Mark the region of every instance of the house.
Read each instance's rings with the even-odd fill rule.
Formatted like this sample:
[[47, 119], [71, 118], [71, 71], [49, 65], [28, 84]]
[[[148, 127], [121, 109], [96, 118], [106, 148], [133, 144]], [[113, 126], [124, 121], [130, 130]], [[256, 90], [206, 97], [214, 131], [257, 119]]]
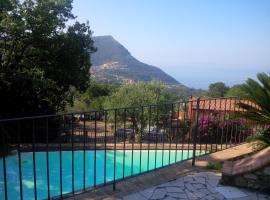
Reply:
[[[236, 112], [243, 111], [243, 109], [239, 108], [237, 104], [241, 102], [255, 107], [257, 106], [253, 103], [247, 100], [242, 100], [234, 97], [232, 98], [201, 98], [199, 102], [198, 110], [199, 114], [199, 117], [212, 115], [216, 113], [227, 113], [231, 114]], [[193, 122], [197, 121], [196, 120], [197, 100], [198, 99], [194, 98], [194, 97], [189, 100], [188, 107], [187, 115], [189, 119]]]

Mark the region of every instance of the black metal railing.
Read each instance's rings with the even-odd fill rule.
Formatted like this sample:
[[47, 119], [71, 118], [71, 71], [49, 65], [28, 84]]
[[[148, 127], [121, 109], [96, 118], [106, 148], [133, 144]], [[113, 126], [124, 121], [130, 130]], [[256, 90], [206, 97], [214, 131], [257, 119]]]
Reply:
[[42, 199], [63, 198], [80, 192], [89, 191], [104, 185], [112, 184], [114, 189], [118, 181], [189, 159], [194, 163], [196, 157], [228, 148], [243, 143], [247, 137], [255, 132], [259, 126], [243, 118], [235, 118], [235, 113], [244, 111], [237, 107], [237, 103], [242, 100], [235, 98], [221, 98], [217, 99], [192, 99], [188, 101], [183, 101], [151, 105], [73, 113], [0, 120], [1, 141], [0, 158], [0, 199]]

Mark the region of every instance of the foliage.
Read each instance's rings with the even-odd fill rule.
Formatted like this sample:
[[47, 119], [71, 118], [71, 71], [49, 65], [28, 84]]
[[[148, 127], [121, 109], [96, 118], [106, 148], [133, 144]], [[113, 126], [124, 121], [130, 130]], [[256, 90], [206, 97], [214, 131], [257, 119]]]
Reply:
[[206, 96], [216, 98], [224, 97], [226, 93], [229, 89], [229, 87], [228, 87], [222, 82], [218, 82], [210, 84], [208, 90], [206, 94]]
[[2, 118], [50, 113], [53, 113], [64, 109], [66, 105], [72, 103], [73, 99], [73, 94], [70, 89], [73, 88], [80, 91], [84, 91], [87, 87], [87, 83], [89, 79], [90, 59], [90, 53], [95, 51], [91, 37], [91, 31], [88, 23], [82, 23], [76, 22], [72, 25], [66, 26], [67, 21], [76, 19], [72, 13], [72, 0], [61, 1], [41, 0], [37, 1], [29, 0], [21, 1], [5, 0], [1, 3], [0, 22], [0, 92], [1, 90], [0, 114]]
[[243, 98], [247, 95], [246, 94], [242, 89], [242, 83], [241, 85], [239, 84], [240, 85], [235, 85], [230, 88], [226, 93], [225, 96], [228, 97], [234, 97]]
[[[117, 121], [119, 124], [123, 123], [126, 119], [130, 119], [135, 129], [135, 131], [138, 135], [147, 125], [147, 121], [149, 120], [150, 114], [152, 119], [156, 119], [157, 115], [156, 109], [158, 109], [158, 120], [162, 122], [156, 125], [165, 124], [166, 120], [170, 119], [171, 107], [168, 105], [153, 106], [150, 113], [150, 106], [143, 108], [141, 106], [149, 104], [159, 104], [163, 102], [173, 101], [174, 99], [172, 95], [162, 83], [154, 81], [147, 83], [141, 82], [137, 84], [124, 85], [105, 99], [104, 107], [109, 109], [116, 108], [122, 108], [133, 107], [135, 108], [123, 109], [117, 109]], [[109, 118], [110, 121], [114, 122], [114, 115], [111, 111]], [[152, 125], [157, 121], [152, 120]]]
[[69, 111], [83, 111], [96, 110], [100, 110], [104, 109], [103, 105], [106, 98], [108, 96], [115, 92], [118, 86], [114, 85], [111, 85], [95, 81], [96, 80], [90, 80], [88, 86], [89, 84], [89, 86], [84, 93], [80, 93], [79, 91], [75, 91], [74, 103], [72, 106], [68, 106], [67, 109]]
[[259, 141], [258, 148], [258, 149], [262, 149], [267, 147], [270, 146], [270, 128], [265, 128], [267, 129], [262, 129], [260, 130], [253, 136], [248, 137], [247, 140], [248, 142]]
[[252, 79], [248, 79], [244, 85], [243, 84], [242, 89], [246, 94], [245, 100], [246, 99], [256, 104], [257, 106], [252, 105], [242, 102], [237, 105], [245, 110], [245, 112], [240, 113], [242, 114], [240, 115], [245, 117], [262, 125], [269, 125], [270, 123], [270, 103], [269, 105], [270, 99], [270, 76], [264, 73], [259, 73], [257, 76], [259, 82], [256, 81]]
[[216, 170], [221, 171], [222, 169], [222, 162], [208, 162], [206, 168], [212, 170]]
[[149, 83], [141, 82], [137, 84], [130, 84], [124, 85], [106, 99], [105, 104], [104, 104], [106, 108], [118, 108], [136, 106], [140, 106], [148, 104], [156, 104], [173, 100], [171, 95], [164, 85], [160, 82], [153, 81]]
[[194, 97], [198, 97], [202, 96], [205, 92], [204, 90], [200, 89], [189, 88], [183, 85], [173, 85], [175, 86], [170, 86], [169, 89], [170, 92], [177, 97], [178, 100], [189, 100], [191, 96]]
[[190, 130], [191, 126], [191, 122], [189, 120], [185, 119], [186, 120], [178, 120], [173, 122], [172, 125], [171, 130], [168, 130], [168, 138], [169, 138], [171, 142], [177, 142], [181, 141], [184, 142], [184, 141], [187, 137], [187, 135]]
[[[240, 141], [243, 137], [244, 132], [248, 133], [248, 129], [245, 125], [245, 121], [238, 119], [231, 118], [227, 115], [224, 113], [215, 113], [211, 115], [213, 116], [205, 116], [200, 119], [198, 125], [199, 130], [199, 134], [197, 135], [198, 139], [201, 143], [219, 143]], [[221, 119], [223, 120], [218, 120]]]
[[[258, 132], [253, 138], [253, 140], [258, 140], [262, 142], [262, 146], [260, 147], [265, 147], [270, 145], [270, 136], [269, 132], [270, 116], [270, 78], [269, 74], [263, 73], [258, 73], [257, 76], [258, 81], [252, 79], [248, 79], [245, 84], [244, 83], [242, 87], [242, 91], [246, 93], [245, 99], [249, 100], [250, 102], [255, 103], [252, 105], [245, 102], [241, 102], [237, 105], [245, 111], [238, 114], [240, 117], [244, 117], [250, 120], [255, 122], [261, 127], [263, 127], [263, 130], [258, 131]], [[253, 105], [255, 104], [256, 106]]]

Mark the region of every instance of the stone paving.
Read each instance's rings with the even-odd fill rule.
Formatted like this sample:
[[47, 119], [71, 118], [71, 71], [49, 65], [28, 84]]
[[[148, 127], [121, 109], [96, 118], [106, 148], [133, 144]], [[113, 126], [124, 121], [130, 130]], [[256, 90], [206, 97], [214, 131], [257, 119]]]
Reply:
[[219, 184], [219, 181], [222, 175], [218, 173], [208, 172], [203, 172], [192, 175], [188, 175], [166, 183], [156, 186], [147, 189], [121, 198], [121, 200], [184, 200], [223, 200], [227, 199], [238, 200], [270, 200], [270, 196], [256, 192], [237, 188], [224, 186]]

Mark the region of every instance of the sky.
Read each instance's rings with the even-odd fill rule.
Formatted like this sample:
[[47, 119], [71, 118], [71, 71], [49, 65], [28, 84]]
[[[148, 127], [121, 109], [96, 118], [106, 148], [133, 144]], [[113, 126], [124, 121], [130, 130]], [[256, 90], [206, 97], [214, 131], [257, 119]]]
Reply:
[[158, 67], [182, 83], [190, 87], [206, 89], [210, 83], [221, 81], [230, 86], [244, 82], [248, 77], [255, 78], [258, 72], [270, 72], [270, 0], [167, 0], [74, 0], [73, 7], [73, 11], [76, 16], [78, 21], [83, 22], [89, 20], [92, 31], [94, 36], [107, 35], [111, 35], [118, 41], [127, 48], [134, 57], [141, 61]]

